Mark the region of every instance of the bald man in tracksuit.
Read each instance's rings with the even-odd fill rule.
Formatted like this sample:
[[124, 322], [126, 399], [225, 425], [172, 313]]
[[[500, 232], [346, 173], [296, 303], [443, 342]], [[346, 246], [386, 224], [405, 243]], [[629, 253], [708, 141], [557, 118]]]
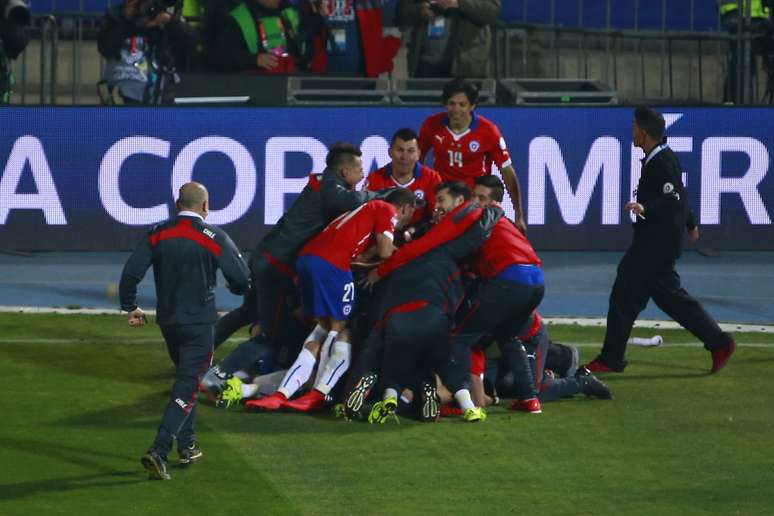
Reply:
[[177, 216], [166, 222], [156, 225], [140, 243], [124, 265], [119, 288], [121, 308], [129, 313], [129, 325], [135, 327], [145, 324], [145, 315], [136, 302], [137, 286], [149, 267], [153, 265], [157, 302], [157, 321], [176, 369], [175, 379], [170, 398], [153, 444], [141, 460], [151, 479], [166, 480], [170, 478], [166, 467], [167, 457], [176, 439], [178, 445], [179, 463], [186, 465], [198, 460], [202, 454], [196, 442], [193, 427], [195, 416], [197, 386], [210, 364], [214, 343], [214, 325], [217, 320], [214, 291], [216, 284], [216, 269], [221, 269], [231, 291], [236, 294], [243, 294], [248, 288], [249, 271], [236, 246], [223, 230], [205, 223], [204, 219], [208, 213], [208, 192], [202, 184], [192, 182], [181, 186], [177, 207], [179, 211]]

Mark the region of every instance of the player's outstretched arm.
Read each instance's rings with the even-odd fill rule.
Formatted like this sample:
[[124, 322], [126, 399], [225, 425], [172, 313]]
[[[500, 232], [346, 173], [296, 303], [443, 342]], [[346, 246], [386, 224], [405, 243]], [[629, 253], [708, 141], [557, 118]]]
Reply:
[[228, 235], [224, 232], [220, 232], [219, 238], [222, 244], [222, 253], [218, 259], [218, 263], [225, 278], [229, 289], [234, 295], [240, 295], [247, 291], [249, 284], [249, 278], [250, 274], [249, 269], [237, 247]]
[[369, 191], [357, 191], [347, 189], [339, 183], [329, 178], [324, 177], [321, 183], [320, 192], [325, 206], [330, 212], [338, 214], [345, 212], [354, 210], [361, 205], [377, 197], [377, 193]]
[[130, 256], [124, 266], [119, 284], [119, 299], [122, 310], [131, 313], [138, 309], [136, 301], [137, 291], [137, 286], [144, 276], [151, 264], [152, 258], [152, 251], [150, 241], [150, 237], [146, 236], [139, 244]]
[[510, 166], [503, 167], [501, 171], [503, 182], [504, 182], [512, 203], [515, 215], [515, 224], [522, 232], [526, 234], [526, 225], [523, 212], [521, 197], [520, 184], [514, 168]]

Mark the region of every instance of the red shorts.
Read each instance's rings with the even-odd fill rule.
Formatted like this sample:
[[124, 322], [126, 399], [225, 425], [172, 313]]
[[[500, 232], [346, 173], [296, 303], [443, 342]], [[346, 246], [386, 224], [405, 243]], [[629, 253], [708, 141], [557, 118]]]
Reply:
[[471, 374], [479, 376], [484, 374], [486, 366], [486, 357], [484, 349], [479, 347], [471, 347]]

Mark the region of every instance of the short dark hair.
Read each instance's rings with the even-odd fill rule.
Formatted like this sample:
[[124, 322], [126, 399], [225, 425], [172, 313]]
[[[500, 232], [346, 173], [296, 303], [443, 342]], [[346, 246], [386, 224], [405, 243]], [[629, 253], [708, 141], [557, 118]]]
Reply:
[[453, 197], [463, 197], [465, 201], [470, 200], [472, 196], [472, 192], [466, 183], [459, 181], [447, 181], [443, 182], [436, 186], [435, 190], [436, 194], [445, 189], [448, 189], [450, 193]]
[[464, 93], [471, 104], [473, 105], [477, 104], [479, 91], [475, 85], [463, 79], [451, 79], [444, 87], [441, 99], [443, 105], [445, 105], [452, 96], [459, 93]]
[[390, 148], [394, 145], [397, 139], [407, 142], [413, 140], [417, 140], [418, 136], [414, 130], [409, 128], [401, 128], [396, 131], [393, 135], [390, 144]]
[[347, 142], [335, 142], [329, 149], [326, 159], [326, 164], [328, 168], [335, 169], [351, 164], [354, 158], [362, 156], [361, 150], [356, 146]]
[[417, 201], [415, 194], [410, 189], [404, 188], [396, 188], [387, 195], [384, 200], [389, 203], [399, 208], [406, 206], [416, 207]]
[[646, 106], [639, 106], [635, 109], [634, 118], [638, 126], [651, 138], [657, 141], [661, 141], [664, 137], [665, 125], [665, 121], [662, 114]]
[[504, 185], [499, 177], [492, 175], [485, 175], [475, 178], [475, 184], [489, 188], [491, 191], [491, 196], [494, 201], [501, 202], [504, 197]]

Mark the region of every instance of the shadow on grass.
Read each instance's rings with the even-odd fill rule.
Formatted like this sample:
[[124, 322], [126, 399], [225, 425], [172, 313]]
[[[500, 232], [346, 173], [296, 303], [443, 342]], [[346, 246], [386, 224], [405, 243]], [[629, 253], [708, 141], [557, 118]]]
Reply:
[[52, 425], [66, 427], [88, 427], [126, 429], [131, 428], [147, 428], [149, 432], [153, 432], [164, 411], [169, 400], [169, 391], [165, 390], [157, 393], [149, 394], [136, 400], [132, 403], [120, 405], [115, 405], [102, 409], [78, 413], [53, 422]]
[[375, 430], [390, 432], [407, 430], [417, 424], [423, 424], [416, 420], [405, 417], [399, 417], [400, 424], [393, 418], [382, 424], [371, 425], [366, 422], [352, 421], [336, 418], [329, 412], [313, 414], [304, 414], [287, 412], [271, 413], [236, 411], [224, 412], [213, 407], [200, 407], [200, 415], [203, 425], [217, 431], [239, 432], [249, 434], [336, 434], [341, 435], [367, 433], [371, 433]]
[[144, 385], [164, 380], [171, 381], [174, 376], [174, 367], [161, 346], [154, 349], [145, 346], [139, 349], [137, 345], [128, 344], [113, 347], [107, 343], [94, 346], [95, 339], [83, 339], [83, 343], [49, 345], [36, 343], [33, 350], [29, 345], [5, 345], [0, 348], [0, 356], [11, 362], [30, 364], [37, 368], [54, 371], [58, 373], [64, 372], [75, 375]]
[[129, 470], [118, 470], [97, 459], [107, 457], [128, 462], [134, 461], [134, 458], [99, 450], [84, 448], [78, 448], [50, 442], [9, 438], [0, 442], [0, 447], [15, 451], [22, 451], [46, 460], [64, 463], [90, 469], [95, 473], [84, 475], [79, 475], [48, 479], [27, 481], [0, 485], [0, 500], [11, 500], [33, 496], [54, 491], [70, 491], [87, 488], [134, 484], [146, 481], [138, 476], [140, 470], [136, 468]]
[[692, 365], [688, 365], [679, 363], [672, 363], [656, 361], [636, 360], [629, 361], [629, 367], [634, 366], [640, 366], [651, 367], [663, 370], [664, 369], [691, 371], [705, 373], [709, 371], [710, 363], [708, 354], [707, 367], [700, 367]]

